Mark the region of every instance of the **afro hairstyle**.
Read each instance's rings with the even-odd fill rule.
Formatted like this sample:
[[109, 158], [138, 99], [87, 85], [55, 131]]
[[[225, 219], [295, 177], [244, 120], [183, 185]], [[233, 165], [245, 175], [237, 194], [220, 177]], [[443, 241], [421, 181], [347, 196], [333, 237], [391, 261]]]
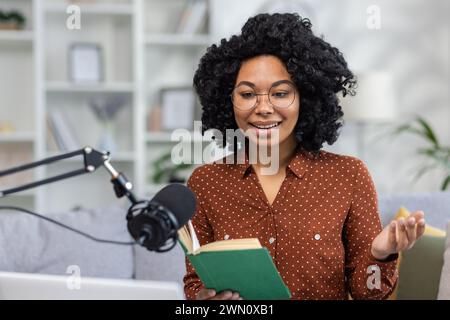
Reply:
[[230, 95], [233, 91], [240, 67], [245, 60], [262, 55], [272, 55], [278, 57], [283, 63], [300, 93], [300, 113], [295, 129], [295, 135], [301, 147], [317, 156], [325, 141], [331, 145], [337, 140], [339, 134], [338, 130], [343, 124], [343, 113], [336, 93], [341, 92], [343, 96], [355, 94], [356, 78], [348, 68], [342, 53], [320, 37], [313, 35], [310, 19], [300, 17], [297, 13], [279, 13], [271, 14], [263, 13], [250, 18], [242, 28], [240, 35], [233, 35], [228, 39], [222, 39], [219, 45], [212, 44], [201, 58], [193, 79], [193, 84], [202, 108], [202, 133], [210, 129], [219, 130], [224, 137], [223, 141], [215, 141], [222, 145], [233, 142], [226, 139], [226, 129], [238, 129], [234, 116], [233, 106]]

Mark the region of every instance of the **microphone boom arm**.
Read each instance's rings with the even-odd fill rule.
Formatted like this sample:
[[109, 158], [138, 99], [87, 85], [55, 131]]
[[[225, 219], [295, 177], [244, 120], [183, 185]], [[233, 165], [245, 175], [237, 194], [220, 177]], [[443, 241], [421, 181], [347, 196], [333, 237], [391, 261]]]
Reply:
[[125, 175], [115, 170], [110, 161], [110, 152], [100, 152], [88, 146], [82, 149], [64, 154], [47, 158], [42, 160], [1, 171], [0, 172], [0, 177], [31, 169], [63, 160], [82, 155], [84, 163], [84, 168], [77, 169], [69, 172], [16, 187], [0, 191], [0, 198], [22, 191], [69, 178], [79, 175], [94, 172], [97, 168], [101, 166], [105, 167], [112, 177], [111, 181], [116, 195], [119, 198], [126, 196], [134, 206], [138, 201], [132, 191], [133, 185], [125, 176]]

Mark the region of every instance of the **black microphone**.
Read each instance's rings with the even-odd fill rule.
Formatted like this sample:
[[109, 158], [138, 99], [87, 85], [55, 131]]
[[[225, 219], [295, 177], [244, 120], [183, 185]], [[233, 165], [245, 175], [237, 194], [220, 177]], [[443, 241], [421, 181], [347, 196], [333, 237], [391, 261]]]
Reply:
[[150, 250], [161, 252], [168, 251], [176, 245], [178, 238], [178, 231], [193, 215], [195, 211], [195, 197], [191, 190], [181, 184], [170, 184], [158, 192], [152, 200], [137, 201], [132, 191], [132, 185], [122, 173], [116, 171], [110, 162], [109, 152], [101, 152], [89, 147], [85, 148], [5, 170], [0, 171], [0, 177], [45, 165], [77, 156], [83, 155], [83, 168], [6, 190], [0, 190], [0, 198], [14, 193], [94, 171], [100, 166], [104, 166], [111, 175], [115, 193], [118, 198], [125, 196], [131, 201], [132, 205], [129, 209], [126, 217], [128, 230], [135, 242], [125, 242], [100, 239], [35, 212], [14, 206], [0, 206], [0, 210], [17, 210], [40, 218], [95, 241], [125, 245], [132, 245], [136, 242]]
[[128, 222], [127, 225], [130, 235], [142, 246], [151, 251], [164, 252], [171, 250], [176, 245], [178, 238], [178, 229], [188, 222], [195, 212], [196, 203], [194, 194], [190, 189], [181, 184], [174, 183], [168, 185], [162, 189], [149, 201], [140, 201], [132, 205], [128, 211], [127, 218]]

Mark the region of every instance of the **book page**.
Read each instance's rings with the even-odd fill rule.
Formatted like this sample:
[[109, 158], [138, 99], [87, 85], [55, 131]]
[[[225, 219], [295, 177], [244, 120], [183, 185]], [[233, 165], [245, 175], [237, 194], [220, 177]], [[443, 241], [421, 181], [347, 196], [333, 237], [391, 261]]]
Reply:
[[246, 238], [242, 239], [223, 240], [209, 243], [201, 247], [199, 251], [193, 253], [195, 254], [203, 252], [219, 251], [236, 250], [258, 249], [263, 248], [257, 238]]
[[185, 225], [180, 229], [178, 231], [178, 236], [180, 241], [184, 246], [188, 253], [192, 253], [192, 240], [187, 227]]
[[192, 241], [192, 252], [196, 252], [200, 247], [200, 243], [199, 242], [192, 224], [191, 220], [189, 220], [188, 225]]

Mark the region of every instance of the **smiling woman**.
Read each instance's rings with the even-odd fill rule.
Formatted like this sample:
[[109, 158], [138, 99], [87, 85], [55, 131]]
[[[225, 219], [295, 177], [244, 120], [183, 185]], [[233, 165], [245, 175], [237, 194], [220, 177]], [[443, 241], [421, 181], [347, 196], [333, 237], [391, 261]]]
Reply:
[[[249, 143], [244, 145], [245, 163], [218, 162], [201, 166], [194, 171], [188, 182], [197, 199], [197, 209], [192, 222], [201, 245], [214, 241], [238, 238], [258, 238], [261, 244], [268, 249], [283, 280], [290, 290], [293, 299], [347, 299], [349, 294], [355, 299], [382, 299], [389, 296], [396, 284], [397, 278], [396, 260], [400, 251], [411, 248], [417, 238], [423, 234], [425, 225], [424, 212], [414, 212], [406, 219], [394, 221], [382, 231], [375, 187], [366, 165], [355, 157], [336, 154], [322, 150], [323, 143], [335, 143], [343, 114], [337, 98], [338, 93], [353, 95], [356, 82], [340, 51], [312, 33], [310, 21], [295, 14], [261, 14], [249, 19], [242, 29], [242, 34], [233, 36], [228, 40], [222, 39], [219, 46], [213, 44], [202, 57], [193, 81], [203, 108], [203, 130], [219, 129], [224, 137], [220, 144], [228, 143], [233, 151], [239, 150], [238, 144], [226, 134], [226, 130], [236, 129], [245, 133]], [[239, 293], [234, 291], [215, 292], [212, 287], [206, 289], [187, 259], [187, 273], [184, 279], [186, 297], [192, 299], [239, 299]], [[263, 169], [271, 165], [252, 155], [252, 143], [258, 150], [266, 147], [279, 163], [274, 173], [265, 174]]]
[[[270, 145], [275, 143], [281, 146], [286, 145], [286, 148], [292, 150], [296, 143], [296, 137], [292, 134], [296, 126], [299, 115], [299, 109], [300, 103], [298, 90], [291, 80], [291, 77], [280, 59], [272, 55], [261, 55], [247, 60], [243, 62], [236, 79], [237, 86], [233, 90], [232, 99], [234, 107], [235, 120], [240, 129], [248, 132], [254, 131], [254, 134], [249, 134], [250, 139], [254, 138], [253, 143], [260, 145], [265, 142]], [[278, 141], [272, 141], [272, 132], [278, 130]], [[257, 89], [268, 93], [256, 93]]]
[[[312, 33], [310, 21], [293, 14], [261, 14], [248, 20], [242, 29], [242, 34], [233, 36], [228, 40], [222, 39], [219, 46], [213, 44], [202, 58], [194, 77], [194, 84], [203, 108], [202, 121], [204, 130], [213, 129], [221, 130], [225, 138], [225, 129], [239, 129], [234, 116], [234, 107], [238, 108], [229, 97], [244, 79], [256, 85], [252, 79], [237, 78], [240, 72], [253, 73], [253, 78], [264, 76], [265, 71], [260, 68], [263, 63], [250, 63], [247, 71], [240, 69], [253, 58], [264, 55], [272, 55], [271, 62], [276, 58], [283, 67], [279, 72], [277, 79], [270, 79], [274, 82], [281, 80], [290, 80], [297, 91], [297, 103], [302, 106], [295, 129], [295, 135], [305, 149], [317, 154], [324, 142], [332, 144], [336, 141], [343, 114], [335, 93], [342, 92], [343, 96], [354, 93], [356, 81], [340, 51]], [[265, 86], [257, 89], [268, 91], [272, 83], [264, 83]], [[234, 141], [223, 141], [231, 144]]]

